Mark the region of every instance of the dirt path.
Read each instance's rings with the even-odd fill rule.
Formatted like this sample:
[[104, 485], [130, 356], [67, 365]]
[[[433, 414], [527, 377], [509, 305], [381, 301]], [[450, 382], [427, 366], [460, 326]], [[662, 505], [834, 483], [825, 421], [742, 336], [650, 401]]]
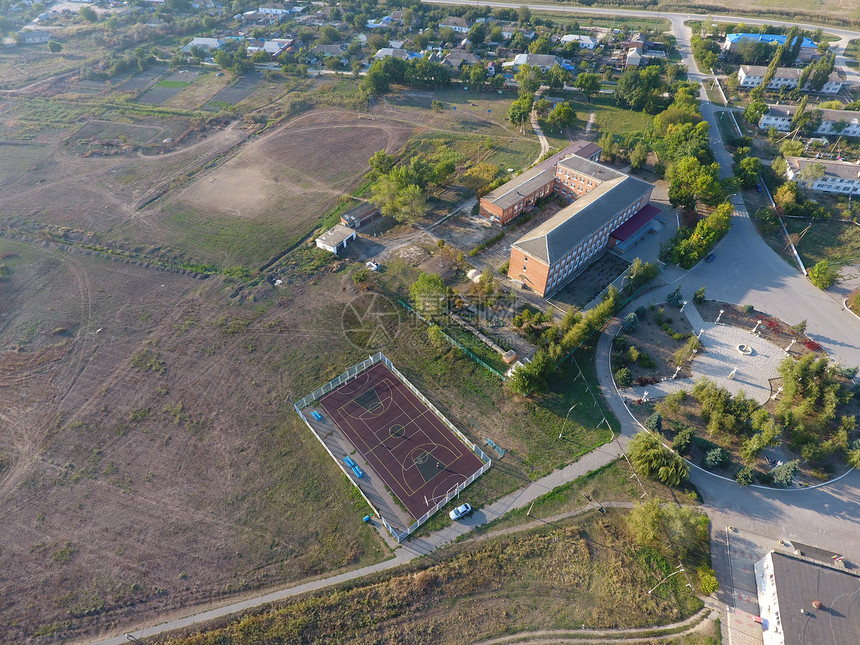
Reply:
[[[605, 643], [608, 638], [613, 642], [628, 643], [640, 643], [644, 640], [650, 641], [659, 640], [664, 640], [700, 630], [711, 610], [707, 607], [704, 608], [686, 620], [661, 626], [625, 629], [599, 630], [578, 629], [570, 630], [544, 630], [520, 633], [487, 640], [479, 641], [477, 645], [491, 645], [524, 642], [531, 644], [546, 644], [567, 641], [574, 641], [578, 643]], [[623, 638], [617, 638], [621, 633], [628, 636]]]

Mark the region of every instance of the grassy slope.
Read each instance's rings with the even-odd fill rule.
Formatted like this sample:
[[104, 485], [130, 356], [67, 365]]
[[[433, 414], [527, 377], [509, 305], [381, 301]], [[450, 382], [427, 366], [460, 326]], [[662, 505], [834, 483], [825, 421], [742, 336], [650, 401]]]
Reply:
[[592, 513], [572, 523], [565, 522], [454, 547], [444, 559], [417, 563], [367, 582], [357, 582], [288, 603], [281, 609], [242, 619], [225, 628], [172, 642], [176, 645], [233, 645], [278, 640], [293, 642], [333, 642], [348, 638], [353, 643], [390, 642], [469, 642], [513, 632], [550, 629], [643, 627], [680, 620], [698, 610], [702, 602], [687, 592], [682, 575], [669, 580], [650, 596], [646, 591], [673, 569], [666, 556], [652, 549], [641, 549], [631, 540], [624, 527], [625, 512], [610, 511], [605, 517]]

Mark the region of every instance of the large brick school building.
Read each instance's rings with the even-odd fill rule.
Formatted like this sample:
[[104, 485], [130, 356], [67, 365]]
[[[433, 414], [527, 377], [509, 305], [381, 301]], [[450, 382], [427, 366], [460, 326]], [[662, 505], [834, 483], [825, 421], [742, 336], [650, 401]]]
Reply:
[[[540, 165], [528, 171], [481, 199], [480, 213], [492, 221], [504, 224], [532, 206], [541, 197], [554, 193], [573, 199], [572, 203], [513, 243], [508, 270], [508, 276], [543, 296], [558, 290], [608, 246], [626, 250], [650, 229], [650, 223], [660, 211], [649, 203], [654, 185], [602, 165], [593, 160], [594, 149], [585, 148], [591, 159], [580, 156], [569, 148]], [[582, 141], [574, 145], [583, 151]], [[600, 148], [595, 146], [599, 158]]]

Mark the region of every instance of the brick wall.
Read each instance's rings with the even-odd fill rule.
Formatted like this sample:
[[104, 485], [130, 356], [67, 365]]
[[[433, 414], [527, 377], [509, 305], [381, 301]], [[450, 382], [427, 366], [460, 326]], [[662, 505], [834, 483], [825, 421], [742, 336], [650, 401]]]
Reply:
[[512, 247], [509, 265], [508, 276], [513, 279], [521, 281], [540, 295], [543, 296], [545, 293], [549, 269], [547, 265], [532, 256], [528, 256], [519, 249]]

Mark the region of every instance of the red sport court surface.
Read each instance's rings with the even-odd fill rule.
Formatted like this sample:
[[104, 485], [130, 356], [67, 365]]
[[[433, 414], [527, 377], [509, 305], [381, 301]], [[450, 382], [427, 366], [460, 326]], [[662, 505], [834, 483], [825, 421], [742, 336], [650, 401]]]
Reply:
[[352, 380], [342, 385], [320, 399], [320, 404], [338, 427], [416, 520], [430, 509], [450, 490], [467, 479], [482, 467], [480, 459], [444, 425], [442, 421], [407, 388], [384, 364], [378, 363]]

